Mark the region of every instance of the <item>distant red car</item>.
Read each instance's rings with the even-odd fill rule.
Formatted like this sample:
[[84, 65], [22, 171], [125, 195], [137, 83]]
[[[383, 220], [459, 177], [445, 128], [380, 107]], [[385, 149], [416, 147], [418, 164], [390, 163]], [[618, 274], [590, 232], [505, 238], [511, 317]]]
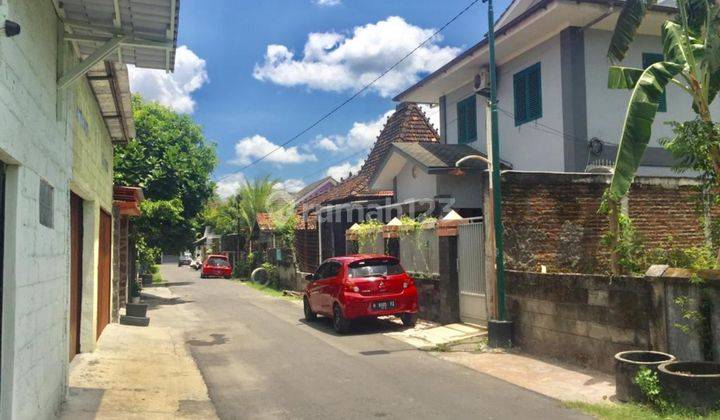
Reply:
[[226, 255], [210, 255], [203, 264], [201, 274], [201, 278], [218, 277], [230, 278], [232, 274], [232, 268]]
[[404, 270], [397, 259], [391, 256], [370, 254], [331, 258], [322, 263], [316, 272], [306, 277], [309, 282], [304, 294], [304, 313], [307, 321], [315, 320], [318, 314], [333, 318], [333, 328], [340, 334], [349, 331], [351, 321], [358, 318], [392, 315], [399, 316], [406, 326], [414, 326], [417, 320], [418, 302], [417, 291], [413, 280]]

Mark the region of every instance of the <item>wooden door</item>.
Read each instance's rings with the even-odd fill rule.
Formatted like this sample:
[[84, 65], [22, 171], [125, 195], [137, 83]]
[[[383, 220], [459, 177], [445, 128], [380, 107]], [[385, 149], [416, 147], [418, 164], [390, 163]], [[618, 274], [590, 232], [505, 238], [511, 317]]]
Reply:
[[110, 320], [111, 256], [112, 228], [112, 219], [111, 215], [101, 210], [100, 215], [99, 238], [98, 282], [98, 295], [97, 334], [96, 338], [99, 338], [103, 330]]
[[83, 241], [83, 200], [75, 194], [71, 193], [70, 211], [71, 233], [71, 262], [70, 285], [69, 338], [69, 359], [72, 360], [76, 354], [80, 353], [80, 333], [81, 313], [82, 291], [82, 263]]

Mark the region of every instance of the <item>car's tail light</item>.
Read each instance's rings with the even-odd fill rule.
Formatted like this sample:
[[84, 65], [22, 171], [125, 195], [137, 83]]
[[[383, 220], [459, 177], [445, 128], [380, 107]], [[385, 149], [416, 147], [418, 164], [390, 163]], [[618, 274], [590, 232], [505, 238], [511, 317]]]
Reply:
[[357, 293], [359, 293], [360, 290], [358, 286], [357, 286], [352, 282], [349, 281], [345, 283], [345, 287], [346, 291]]
[[403, 282], [403, 289], [406, 289], [414, 284], [413, 280], [412, 278], [408, 278], [407, 280]]

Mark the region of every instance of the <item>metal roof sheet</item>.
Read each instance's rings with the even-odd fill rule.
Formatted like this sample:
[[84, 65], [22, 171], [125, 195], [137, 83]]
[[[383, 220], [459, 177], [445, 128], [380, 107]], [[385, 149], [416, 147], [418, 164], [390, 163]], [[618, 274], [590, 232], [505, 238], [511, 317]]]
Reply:
[[[131, 36], [135, 42], [123, 43], [118, 54], [114, 54], [108, 58], [145, 68], [164, 69], [170, 71], [174, 70], [175, 52], [177, 40], [179, 13], [179, 0], [63, 0], [61, 4], [61, 12], [64, 22], [70, 29], [71, 34], [79, 38], [73, 41], [81, 55], [89, 56], [104, 42], [116, 36], [124, 35]], [[172, 48], [162, 48], [169, 43]]]

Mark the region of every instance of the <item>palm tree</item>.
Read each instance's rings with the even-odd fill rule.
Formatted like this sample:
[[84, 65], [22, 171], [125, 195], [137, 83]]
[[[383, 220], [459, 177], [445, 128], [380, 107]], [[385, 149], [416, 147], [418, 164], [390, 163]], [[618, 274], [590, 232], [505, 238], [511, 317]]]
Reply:
[[[617, 222], [619, 200], [628, 192], [651, 136], [652, 126], [665, 88], [670, 83], [680, 87], [692, 100], [692, 107], [699, 121], [711, 127], [713, 123], [709, 108], [720, 89], [720, 6], [710, 0], [677, 0], [677, 15], [662, 24], [663, 60], [642, 69], [617, 66], [610, 66], [608, 88], [631, 89], [632, 93], [627, 110], [611, 183], [606, 195], [611, 215], [611, 233], [616, 239], [619, 229]], [[655, 0], [626, 0], [620, 13], [608, 51], [608, 57], [614, 64], [622, 61], [648, 9], [655, 4]], [[709, 129], [703, 141], [712, 172], [710, 179], [716, 180], [720, 170], [720, 140], [715, 130]], [[619, 271], [616, 259], [613, 263], [613, 271]]]

